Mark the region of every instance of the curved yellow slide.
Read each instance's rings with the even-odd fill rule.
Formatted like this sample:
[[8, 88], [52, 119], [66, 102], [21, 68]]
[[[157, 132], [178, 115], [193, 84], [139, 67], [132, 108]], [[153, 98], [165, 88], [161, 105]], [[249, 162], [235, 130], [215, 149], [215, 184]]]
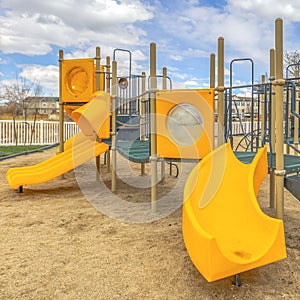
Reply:
[[66, 141], [65, 146], [65, 151], [47, 160], [33, 166], [29, 166], [9, 169], [7, 173], [7, 180], [12, 189], [16, 189], [22, 186], [42, 183], [53, 179], [75, 168], [93, 158], [105, 152], [109, 149], [109, 146], [102, 142], [100, 143], [95, 141], [104, 138], [108, 138], [110, 134], [110, 95], [104, 92], [96, 92], [93, 99], [73, 112], [74, 118], [81, 130], [78, 134]]
[[33, 166], [29, 166], [17, 168], [12, 168], [8, 170], [7, 175], [7, 179], [9, 184], [11, 188], [16, 189], [21, 186], [37, 184], [49, 181], [77, 167], [95, 157], [107, 151], [109, 147], [104, 143], [96, 143], [88, 139], [87, 139], [75, 146], [47, 160], [37, 164]]
[[182, 222], [182, 227], [185, 244], [191, 260], [199, 271], [209, 282], [240, 273], [285, 258], [286, 254], [283, 221], [272, 218], [262, 212], [257, 202], [256, 197], [261, 184], [268, 171], [266, 148], [260, 149], [251, 164], [244, 164], [236, 158], [229, 143], [221, 146], [206, 156], [192, 171], [188, 178], [185, 186]]

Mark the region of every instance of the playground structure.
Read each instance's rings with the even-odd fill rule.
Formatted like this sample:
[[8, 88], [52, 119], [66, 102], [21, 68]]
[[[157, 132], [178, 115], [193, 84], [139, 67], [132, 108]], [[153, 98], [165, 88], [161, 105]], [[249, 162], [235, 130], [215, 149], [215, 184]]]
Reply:
[[[298, 175], [300, 168], [300, 158], [291, 154], [283, 155], [284, 142], [291, 149], [298, 153], [299, 127], [298, 74], [293, 78], [283, 78], [283, 54], [282, 21], [277, 18], [275, 48], [270, 51], [270, 81], [248, 85], [252, 92], [252, 102], [257, 101], [260, 107], [258, 116], [251, 115], [251, 123], [258, 122], [258, 130], [246, 132], [235, 150], [235, 154], [243, 163], [239, 162], [233, 155], [232, 112], [234, 91], [242, 87], [233, 87], [231, 79], [229, 88], [224, 85], [224, 38], [218, 39], [218, 82], [215, 86], [215, 55], [211, 54], [210, 89], [182, 90], [173, 90], [171, 81], [164, 67], [162, 76], [156, 74], [156, 44], [150, 43], [150, 74], [148, 78], [144, 72], [140, 75], [132, 75], [131, 70], [131, 52], [123, 49], [115, 49], [112, 62], [108, 56], [105, 65], [100, 64], [100, 48], [96, 49], [96, 58], [63, 60], [63, 51], [59, 52], [60, 75], [60, 120], [62, 129], [64, 111], [71, 115], [81, 129], [80, 133], [65, 142], [61, 129], [59, 153], [51, 159], [32, 167], [14, 168], [8, 171], [7, 176], [10, 187], [21, 190], [24, 185], [35, 184], [50, 180], [95, 157], [99, 177], [100, 155], [105, 152], [107, 163], [111, 170], [111, 192], [117, 191], [117, 151], [133, 162], [141, 164], [141, 174], [145, 174], [145, 163], [151, 163], [151, 207], [154, 214], [156, 210], [158, 175], [158, 163], [170, 162], [180, 160], [201, 160], [189, 176], [185, 187], [182, 224], [185, 243], [192, 261], [206, 279], [210, 281], [227, 277], [286, 257], [283, 227], [283, 184], [299, 199], [300, 197]], [[270, 206], [276, 209], [277, 219], [272, 219], [261, 212], [256, 199], [259, 187], [268, 170], [270, 174]], [[116, 56], [120, 52], [129, 53], [129, 67], [128, 76], [119, 77]], [[214, 130], [214, 113], [215, 91], [217, 92], [218, 139], [215, 151]], [[284, 120], [283, 99], [284, 89], [286, 93], [286, 107]], [[232, 190], [237, 186], [238, 191], [234, 198]], [[242, 182], [232, 185], [233, 178]], [[160, 79], [162, 88], [157, 88]]]

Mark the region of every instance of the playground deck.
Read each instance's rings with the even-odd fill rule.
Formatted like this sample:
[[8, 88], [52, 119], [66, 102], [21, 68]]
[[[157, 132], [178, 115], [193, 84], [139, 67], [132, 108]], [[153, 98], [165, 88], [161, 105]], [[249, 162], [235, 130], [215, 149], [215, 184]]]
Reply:
[[[117, 148], [120, 154], [131, 161], [138, 163], [144, 163], [149, 162], [150, 152], [150, 140], [141, 141], [143, 140], [135, 140], [134, 142], [130, 141], [117, 141]], [[289, 154], [284, 154], [284, 168], [286, 171], [286, 176], [294, 173], [300, 172], [300, 156], [297, 156]], [[246, 152], [234, 151], [235, 154], [240, 161], [247, 164], [251, 163], [256, 153], [257, 152]], [[275, 168], [275, 154], [268, 153], [268, 158], [269, 168]], [[105, 142], [109, 144], [109, 142]]]
[[[285, 154], [284, 157], [284, 168], [286, 171], [286, 175], [288, 175], [294, 173], [300, 172], [300, 156], [297, 156], [289, 154]], [[237, 152], [236, 150], [235, 154], [239, 160], [243, 162], [244, 163], [251, 163], [256, 153], [257, 152]], [[275, 156], [277, 155], [268, 153], [268, 158], [269, 168], [275, 168], [275, 160], [276, 162]]]

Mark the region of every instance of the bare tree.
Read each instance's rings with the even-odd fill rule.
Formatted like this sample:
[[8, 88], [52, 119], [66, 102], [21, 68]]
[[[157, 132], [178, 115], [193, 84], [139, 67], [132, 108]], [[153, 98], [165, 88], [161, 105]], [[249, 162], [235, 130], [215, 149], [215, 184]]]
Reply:
[[300, 51], [296, 50], [292, 50], [294, 51], [284, 51], [284, 67], [286, 71], [286, 72], [285, 76], [288, 78], [292, 77], [293, 79], [295, 76], [295, 71], [298, 70], [299, 72], [300, 64]]
[[[36, 80], [30, 81], [22, 77], [17, 75], [16, 79], [7, 84], [2, 84], [1, 90], [0, 99], [6, 101], [8, 109], [12, 114], [13, 122], [13, 128], [14, 132], [15, 144], [18, 145], [18, 134], [16, 126], [16, 117], [21, 114], [23, 114], [24, 121], [27, 125], [27, 112], [29, 103], [25, 100], [30, 96], [39, 96], [42, 91], [40, 86]], [[25, 131], [25, 135], [27, 138], [28, 133]]]

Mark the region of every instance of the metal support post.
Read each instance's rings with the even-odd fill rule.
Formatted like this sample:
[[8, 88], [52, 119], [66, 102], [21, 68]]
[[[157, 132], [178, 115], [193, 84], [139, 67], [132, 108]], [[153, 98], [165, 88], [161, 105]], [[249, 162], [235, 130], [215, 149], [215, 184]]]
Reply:
[[[141, 107], [140, 124], [140, 128], [141, 140], [144, 141], [146, 140], [146, 124], [145, 126], [146, 118], [146, 113], [145, 115], [146, 109], [146, 96], [144, 95], [146, 91], [146, 76], [145, 72], [142, 72], [141, 77], [141, 91], [142, 95], [141, 100]], [[141, 163], [141, 174], [142, 176], [145, 175], [145, 163]]]
[[[59, 50], [59, 152], [62, 153], [64, 152], [64, 99], [62, 99], [62, 83], [63, 78], [62, 71], [62, 64], [64, 55], [63, 50]], [[59, 177], [62, 179], [64, 179], [64, 174], [63, 174]]]
[[[96, 63], [96, 91], [99, 91], [100, 89], [100, 59], [101, 61], [100, 52], [100, 47], [96, 47], [96, 55], [95, 59]], [[100, 179], [100, 155], [95, 157], [96, 165], [96, 181], [99, 181]]]
[[117, 90], [116, 86], [117, 82], [117, 63], [114, 59], [114, 61], [112, 61], [112, 94], [111, 98], [112, 106], [112, 112], [111, 116], [112, 116], [111, 120], [112, 124], [112, 129], [111, 136], [112, 142], [111, 146], [112, 154], [112, 171], [111, 169], [112, 175], [111, 188], [112, 192], [116, 192], [116, 177], [117, 163], [116, 142], [116, 94]]
[[275, 54], [276, 62], [275, 73], [276, 77], [275, 81], [276, 101], [276, 143], [275, 147], [276, 149], [276, 168], [275, 172], [276, 178], [275, 177], [276, 187], [276, 217], [283, 220], [284, 208], [284, 177], [285, 173], [284, 168], [284, 156], [283, 152], [284, 148], [283, 131], [283, 88], [285, 81], [283, 78], [283, 23], [281, 18], [277, 18], [275, 24]]
[[64, 53], [63, 55], [63, 50], [59, 50], [59, 149], [60, 153], [64, 152], [64, 105], [62, 97], [62, 82], [63, 78], [62, 73], [62, 64]]
[[[105, 81], [106, 85], [106, 92], [109, 92], [110, 90], [110, 58], [108, 55], [106, 58], [106, 64], [105, 68], [106, 68], [105, 74], [106, 72], [106, 77]], [[110, 148], [107, 152], [107, 172], [109, 173], [111, 171], [110, 168], [111, 164], [110, 153]]]
[[[274, 97], [275, 93], [275, 88], [273, 84], [272, 84], [269, 92], [271, 93], [270, 97], [271, 105], [271, 114], [270, 119], [271, 117], [270, 128], [270, 134], [271, 140], [270, 145], [274, 154], [275, 150], [275, 122], [276, 114]], [[274, 170], [272, 166], [271, 165], [270, 172], [270, 208], [275, 208], [276, 198], [275, 177]], [[270, 49], [270, 76], [269, 80], [273, 83], [275, 79], [275, 49], [271, 48], [273, 49]]]
[[224, 38], [219, 36], [218, 41], [218, 86], [216, 90], [218, 91], [218, 146], [221, 146], [224, 142]]
[[[294, 144], [297, 149], [298, 149], [299, 141], [299, 119], [296, 117], [294, 117]], [[296, 103], [295, 107], [296, 113], [300, 114], [299, 113], [299, 85], [298, 87], [299, 79], [298, 81], [299, 75], [299, 71], [297, 68], [295, 71], [295, 78], [298, 78], [295, 80], [296, 84], [296, 97], [295, 101]], [[298, 154], [298, 152], [294, 151], [297, 156]]]
[[156, 202], [157, 198], [157, 158], [158, 160], [157, 153], [157, 140], [156, 136], [157, 132], [156, 127], [156, 90], [157, 86], [156, 69], [156, 44], [152, 42], [150, 45], [150, 146], [150, 153], [151, 175], [151, 204], [152, 212], [156, 212], [157, 208]]

